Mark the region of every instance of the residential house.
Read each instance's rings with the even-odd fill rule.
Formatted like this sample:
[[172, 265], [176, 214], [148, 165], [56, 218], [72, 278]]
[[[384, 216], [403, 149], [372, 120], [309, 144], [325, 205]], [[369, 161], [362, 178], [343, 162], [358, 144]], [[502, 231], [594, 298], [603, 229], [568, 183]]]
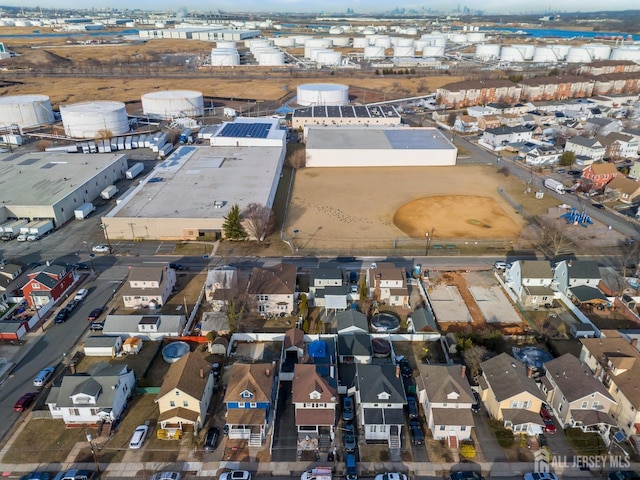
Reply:
[[67, 426], [79, 426], [98, 425], [102, 423], [111, 423], [120, 419], [128, 400], [132, 395], [135, 384], [135, 377], [133, 371], [123, 364], [111, 365], [103, 362], [99, 362], [90, 367], [86, 372], [69, 374], [64, 376], [60, 386], [52, 386], [46, 402], [53, 418], [62, 418]]
[[492, 114], [490, 115], [484, 115], [478, 118], [478, 127], [480, 131], [485, 131], [488, 129], [492, 129], [499, 128], [501, 125], [500, 121], [497, 115]]
[[118, 336], [100, 335], [88, 336], [84, 341], [83, 352], [85, 356], [89, 356], [116, 357], [122, 349], [123, 343], [122, 337]]
[[402, 429], [405, 423], [403, 407], [407, 402], [399, 366], [388, 364], [358, 364], [356, 368], [356, 384], [357, 388], [355, 393], [358, 412], [357, 417], [363, 428], [365, 441], [377, 441], [385, 440], [390, 448], [399, 449], [401, 445]]
[[553, 270], [553, 280], [552, 284], [553, 288], [567, 295], [570, 288], [583, 285], [597, 287], [600, 281], [600, 272], [597, 261], [585, 260], [579, 260], [563, 260], [557, 263]]
[[18, 283], [18, 278], [22, 273], [22, 266], [9, 263], [0, 262], [0, 303], [6, 302], [11, 298], [18, 296], [22, 296], [22, 294], [18, 293], [20, 285]]
[[617, 132], [613, 132], [605, 136], [598, 135], [596, 138], [606, 147], [605, 157], [614, 161], [625, 159], [637, 159], [639, 144], [637, 139], [632, 136]]
[[633, 436], [640, 434], [640, 353], [637, 348], [617, 331], [611, 330], [604, 330], [600, 338], [581, 339], [582, 347], [580, 354], [580, 360], [586, 364], [597, 379], [601, 381], [615, 402], [615, 407], [608, 411], [626, 437]]
[[454, 130], [460, 133], [476, 133], [478, 130], [478, 119], [474, 117], [467, 115], [458, 115], [455, 120], [453, 127], [453, 131]]
[[261, 446], [265, 438], [272, 419], [278, 383], [277, 367], [270, 363], [261, 363], [249, 364], [233, 363], [224, 402], [226, 406], [226, 423], [229, 428], [228, 438], [233, 439], [247, 439], [250, 446]]
[[503, 113], [497, 115], [501, 125], [512, 127], [519, 126], [524, 124], [521, 114], [511, 113]]
[[[467, 114], [472, 117], [479, 119], [482, 117], [493, 115], [500, 113], [500, 110], [492, 107], [488, 105], [477, 105], [473, 106], [467, 107]], [[498, 124], [495, 126], [499, 126], [499, 122]]]
[[551, 287], [553, 278], [553, 274], [549, 262], [540, 260], [531, 261], [527, 260], [519, 260], [512, 263], [511, 267], [507, 269], [504, 275], [506, 287], [512, 290], [522, 305], [526, 307], [533, 307], [553, 302], [554, 293]]
[[339, 362], [349, 364], [355, 363], [360, 364], [366, 364], [371, 362], [373, 355], [373, 350], [371, 338], [368, 333], [350, 332], [345, 333], [339, 333], [337, 340]]
[[516, 102], [520, 100], [521, 94], [521, 87], [510, 81], [497, 79], [498, 80], [468, 81], [463, 81], [451, 83], [443, 86], [436, 90], [436, 101], [437, 105], [458, 108], [485, 104], [493, 102]]
[[455, 365], [431, 365], [419, 363], [418, 368], [424, 389], [420, 389], [420, 400], [423, 405], [427, 424], [435, 440], [444, 440], [450, 448], [458, 448], [460, 442], [471, 438], [471, 431], [474, 425], [472, 406], [476, 401], [467, 378], [465, 366]]
[[121, 294], [123, 301], [125, 307], [130, 308], [150, 307], [159, 308], [164, 305], [173, 291], [176, 285], [176, 274], [174, 269], [166, 267], [132, 267], [129, 272], [129, 276]]
[[108, 315], [105, 319], [102, 332], [106, 335], [119, 335], [125, 337], [138, 337], [144, 340], [160, 340], [166, 337], [177, 337], [183, 334], [186, 323], [186, 317], [183, 315], [166, 315], [158, 314], [156, 315]]
[[581, 178], [591, 182], [593, 186], [593, 190], [601, 190], [612, 180], [619, 175], [619, 173], [615, 165], [611, 163], [603, 163], [599, 164], [593, 164], [586, 167], [582, 170]]
[[557, 165], [562, 154], [563, 150], [553, 146], [536, 146], [525, 155], [525, 163], [534, 166], [550, 166]]
[[157, 437], [163, 439], [173, 439], [180, 438], [183, 432], [189, 431], [195, 435], [203, 427], [214, 391], [215, 383], [214, 375], [210, 363], [194, 352], [189, 352], [170, 366], [155, 401], [159, 409]]
[[359, 333], [368, 333], [369, 331], [367, 316], [356, 309], [352, 308], [341, 312], [336, 313], [337, 329], [338, 334]]
[[503, 126], [495, 128], [491, 128], [485, 129], [480, 141], [485, 145], [495, 150], [499, 150], [512, 143], [527, 142], [532, 139], [532, 131], [528, 128], [522, 125], [513, 127]]
[[293, 380], [294, 374], [294, 367], [304, 355], [305, 337], [304, 331], [298, 328], [291, 328], [285, 332], [281, 356], [280, 371], [280, 381], [289, 381]]
[[565, 147], [565, 151], [572, 152], [577, 156], [580, 155], [589, 157], [595, 161], [601, 160], [605, 157], [606, 148], [595, 138], [589, 138], [581, 136], [574, 136], [566, 141]]
[[390, 263], [378, 263], [376, 268], [371, 268], [366, 271], [366, 280], [369, 290], [369, 297], [381, 302], [385, 302], [389, 305], [395, 307], [408, 307], [409, 301], [409, 293], [406, 280], [406, 272], [404, 268], [399, 268]]
[[294, 376], [292, 383], [292, 399], [295, 409], [295, 421], [299, 439], [308, 435], [314, 438], [322, 438], [333, 440], [336, 420], [336, 408], [339, 402], [334, 368], [328, 365], [319, 365], [306, 363], [295, 365]]
[[338, 310], [345, 310], [347, 307], [347, 298], [350, 288], [346, 271], [340, 268], [319, 268], [310, 270], [309, 291], [308, 299], [310, 304], [327, 309]]
[[635, 180], [640, 180], [640, 161], [635, 161], [631, 167], [629, 172], [628, 177]]
[[255, 298], [258, 312], [263, 315], [287, 315], [292, 314], [295, 310], [297, 267], [292, 264], [281, 263], [272, 267], [254, 267], [251, 276], [247, 291], [251, 295]]
[[228, 301], [230, 292], [237, 285], [238, 279], [237, 268], [225, 265], [209, 269], [205, 285], [205, 295], [206, 301], [210, 304], [212, 311], [221, 311], [226, 305]]
[[499, 355], [481, 363], [482, 375], [479, 379], [480, 393], [481, 398], [491, 418], [501, 421], [506, 428], [512, 429], [514, 433], [524, 433], [531, 436], [542, 433], [543, 423], [539, 413], [545, 397], [530, 374], [531, 370], [517, 360], [505, 353]]
[[407, 319], [407, 330], [411, 333], [425, 333], [438, 332], [438, 330], [434, 314], [427, 303], [424, 307], [416, 308]]
[[620, 120], [608, 118], [597, 117], [593, 117], [587, 119], [584, 127], [586, 131], [593, 135], [607, 136], [611, 133], [616, 132], [620, 132], [622, 129], [622, 123]]
[[64, 266], [52, 264], [37, 267], [28, 273], [28, 279], [26, 283], [22, 288], [22, 295], [30, 306], [41, 307], [52, 301], [57, 302], [72, 286], [74, 282], [74, 270]]
[[623, 175], [618, 175], [605, 186], [604, 194], [608, 198], [618, 200], [624, 203], [631, 204], [637, 201], [640, 194], [640, 182], [626, 177]]
[[594, 81], [575, 75], [568, 75], [564, 77], [535, 77], [523, 80], [519, 83], [522, 89], [522, 97], [538, 105], [537, 101], [544, 100], [562, 100], [580, 98], [584, 98], [592, 96], [594, 85]]

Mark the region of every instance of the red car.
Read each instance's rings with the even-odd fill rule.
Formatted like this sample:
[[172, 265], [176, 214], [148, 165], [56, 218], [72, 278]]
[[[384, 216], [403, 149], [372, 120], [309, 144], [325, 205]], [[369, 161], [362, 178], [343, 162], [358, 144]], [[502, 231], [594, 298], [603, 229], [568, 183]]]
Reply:
[[31, 392], [23, 394], [14, 405], [13, 409], [18, 412], [22, 412], [27, 409], [34, 400], [37, 393]]
[[544, 406], [542, 406], [540, 411], [540, 415], [543, 419], [544, 420], [552, 420], [552, 416], [549, 410]]
[[543, 419], [545, 427], [544, 428], [545, 432], [550, 433], [548, 434], [553, 434], [556, 432], [556, 428], [552, 420], [550, 419]]

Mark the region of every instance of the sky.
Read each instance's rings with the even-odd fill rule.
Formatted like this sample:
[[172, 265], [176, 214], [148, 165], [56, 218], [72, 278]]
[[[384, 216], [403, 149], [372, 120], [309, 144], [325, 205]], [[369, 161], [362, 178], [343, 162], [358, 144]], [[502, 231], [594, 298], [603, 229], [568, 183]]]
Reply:
[[[451, 13], [458, 5], [462, 8], [467, 7], [473, 11], [482, 10], [488, 13], [541, 13], [548, 10], [563, 12], [640, 9], [640, 3], [636, 0], [613, 0], [606, 2], [599, 0], [564, 0], [535, 3], [530, 0], [470, 0], [465, 1], [426, 0], [422, 1], [410, 0], [404, 2], [400, 0], [295, 0], [219, 0], [215, 2], [203, 2], [199, 0], [86, 0], [81, 4], [83, 8], [97, 7], [128, 8], [147, 10], [176, 9], [184, 8], [204, 11], [220, 9], [226, 11], [276, 11], [309, 12], [319, 11], [330, 12], [345, 12], [347, 8], [352, 8], [355, 13], [364, 13], [390, 10], [396, 7], [421, 9], [422, 7]], [[55, 2], [44, 0], [34, 0], [12, 1], [0, 0], [2, 5], [56, 8], [77, 8], [81, 5], [76, 0], [60, 0]]]

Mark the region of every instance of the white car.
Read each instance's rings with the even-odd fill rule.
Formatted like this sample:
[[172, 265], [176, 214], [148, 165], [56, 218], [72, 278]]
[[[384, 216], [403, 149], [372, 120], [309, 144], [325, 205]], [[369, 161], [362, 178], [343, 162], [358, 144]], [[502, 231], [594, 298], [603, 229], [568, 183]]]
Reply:
[[241, 470], [231, 470], [233, 471], [223, 473], [219, 476], [219, 480], [251, 480], [251, 474], [249, 471]]
[[531, 473], [528, 473], [524, 475], [524, 480], [558, 480], [558, 476], [552, 473], [544, 472], [535, 472]]
[[55, 367], [47, 367], [40, 371], [34, 379], [32, 384], [36, 387], [43, 387], [50, 379], [55, 371]]
[[182, 475], [178, 472], [170, 471], [161, 471], [163, 472], [158, 472], [154, 474], [151, 476], [151, 480], [180, 480], [181, 476]]
[[28, 235], [26, 240], [30, 242], [39, 240], [40, 238], [40, 236], [36, 234], [30, 234], [32, 235]]
[[145, 425], [139, 425], [135, 430], [130, 441], [129, 446], [130, 449], [137, 449], [141, 448], [146, 438], [148, 431], [149, 426]]
[[83, 288], [83, 289], [78, 290], [74, 298], [75, 301], [81, 301], [87, 296], [89, 292], [88, 290]]
[[26, 234], [20, 234], [16, 239], [18, 242], [22, 242], [27, 241], [28, 235]]
[[108, 245], [98, 244], [100, 245], [94, 245], [92, 248], [92, 252], [97, 253], [110, 253], [112, 248]]
[[384, 473], [376, 475], [374, 480], [408, 480], [408, 478], [406, 474], [394, 472], [387, 472], [389, 473]]

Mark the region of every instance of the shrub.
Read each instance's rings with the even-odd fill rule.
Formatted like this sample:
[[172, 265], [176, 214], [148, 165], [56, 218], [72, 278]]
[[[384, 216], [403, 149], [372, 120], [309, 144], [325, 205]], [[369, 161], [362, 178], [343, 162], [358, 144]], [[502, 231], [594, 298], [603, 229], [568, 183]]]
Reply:
[[471, 444], [466, 443], [461, 446], [460, 450], [460, 454], [464, 457], [468, 459], [473, 459], [476, 455], [476, 451], [475, 447]]

